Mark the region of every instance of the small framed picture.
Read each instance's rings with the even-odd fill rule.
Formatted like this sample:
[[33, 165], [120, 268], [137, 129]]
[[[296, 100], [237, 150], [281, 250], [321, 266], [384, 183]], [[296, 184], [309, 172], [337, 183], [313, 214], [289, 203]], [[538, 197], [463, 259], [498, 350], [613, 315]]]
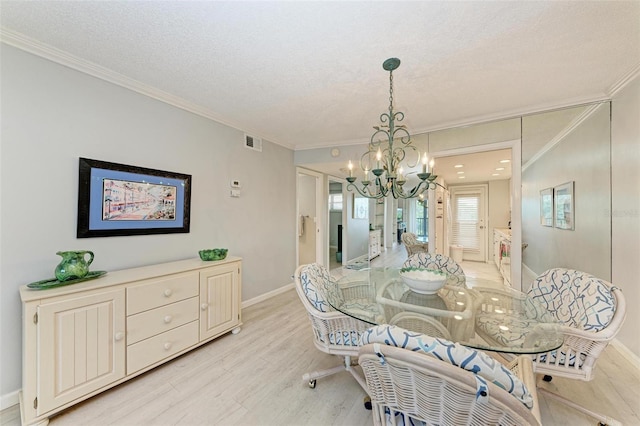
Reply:
[[540, 191], [540, 220], [542, 226], [551, 227], [553, 226], [553, 188], [547, 188]]
[[557, 229], [574, 230], [575, 226], [574, 220], [575, 216], [574, 209], [575, 202], [574, 197], [574, 181], [573, 181], [554, 187], [554, 224]]

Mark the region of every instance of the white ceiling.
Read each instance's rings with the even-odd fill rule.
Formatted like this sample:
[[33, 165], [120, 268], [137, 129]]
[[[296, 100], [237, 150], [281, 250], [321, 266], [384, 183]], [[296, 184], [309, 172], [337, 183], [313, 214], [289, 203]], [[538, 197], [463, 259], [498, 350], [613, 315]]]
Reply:
[[396, 108], [406, 113], [405, 121], [412, 134], [538, 110], [608, 98], [615, 89], [640, 68], [640, 1], [429, 2], [331, 2], [115, 1], [2, 1], [0, 7], [3, 41], [88, 70], [173, 103], [283, 146], [300, 149], [367, 142], [388, 102], [388, 75], [380, 64], [389, 57], [399, 57], [403, 62], [394, 75]]

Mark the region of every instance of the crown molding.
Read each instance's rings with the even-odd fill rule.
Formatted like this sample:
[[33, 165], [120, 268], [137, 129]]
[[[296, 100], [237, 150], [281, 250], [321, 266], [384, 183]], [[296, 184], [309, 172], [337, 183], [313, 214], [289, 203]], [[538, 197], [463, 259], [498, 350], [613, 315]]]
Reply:
[[228, 120], [211, 110], [159, 89], [141, 82], [89, 61], [83, 59], [64, 51], [48, 45], [17, 32], [4, 28], [0, 28], [0, 42], [4, 43], [37, 56], [86, 74], [130, 90], [208, 119], [243, 132], [248, 133], [293, 150], [294, 146], [262, 135], [254, 129], [248, 129], [235, 122]]
[[612, 99], [615, 96], [636, 78], [640, 76], [640, 63], [638, 63], [630, 69], [627, 73], [623, 74], [621, 78], [617, 82], [610, 86], [607, 92]]

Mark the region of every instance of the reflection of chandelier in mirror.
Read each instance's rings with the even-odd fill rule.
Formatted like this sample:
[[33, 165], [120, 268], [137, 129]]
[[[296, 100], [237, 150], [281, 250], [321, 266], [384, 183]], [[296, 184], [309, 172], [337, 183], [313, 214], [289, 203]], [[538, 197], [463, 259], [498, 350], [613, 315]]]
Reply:
[[[404, 120], [404, 113], [393, 111], [393, 77], [392, 72], [399, 67], [401, 61], [397, 58], [390, 58], [383, 62], [383, 68], [389, 72], [390, 87], [389, 106], [389, 111], [380, 115], [381, 126], [374, 126], [375, 131], [368, 146], [368, 151], [364, 153], [360, 160], [360, 166], [364, 173], [360, 188], [355, 184], [356, 178], [353, 174], [353, 164], [349, 160], [348, 190], [354, 189], [361, 195], [368, 198], [382, 199], [390, 194], [395, 198], [414, 198], [420, 196], [429, 188], [434, 189], [440, 185], [434, 181], [437, 176], [430, 173], [433, 168], [433, 159], [429, 165], [426, 151], [422, 157], [422, 165], [421, 172], [417, 173], [420, 182], [410, 190], [404, 190], [403, 185], [407, 182], [401, 163], [406, 160], [405, 164], [407, 168], [414, 168], [420, 161], [420, 153], [411, 143], [411, 137], [405, 125], [395, 124]], [[373, 185], [369, 178], [370, 171], [374, 176]]]

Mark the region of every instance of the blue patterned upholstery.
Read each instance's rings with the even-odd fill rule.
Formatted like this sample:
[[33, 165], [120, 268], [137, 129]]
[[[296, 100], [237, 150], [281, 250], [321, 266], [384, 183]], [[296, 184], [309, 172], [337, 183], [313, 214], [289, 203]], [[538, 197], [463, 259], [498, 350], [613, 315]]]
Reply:
[[474, 373], [478, 376], [478, 386], [481, 387], [483, 380], [489, 381], [506, 390], [523, 403], [528, 408], [533, 407], [533, 397], [522, 381], [507, 368], [486, 354], [440, 338], [435, 338], [422, 334], [409, 331], [396, 326], [380, 325], [371, 328], [364, 332], [361, 338], [361, 345], [373, 343], [379, 343], [422, 352], [428, 355]]
[[[302, 288], [305, 295], [311, 304], [320, 312], [336, 312], [331, 303], [339, 305], [351, 305], [350, 309], [357, 307], [362, 310], [362, 315], [368, 314], [372, 320], [380, 321], [380, 315], [377, 304], [356, 300], [345, 303], [342, 293], [336, 281], [325, 267], [316, 263], [307, 265], [301, 272], [300, 279]], [[361, 333], [356, 331], [340, 331], [335, 333], [331, 332], [328, 336], [329, 343], [334, 345], [355, 346], [359, 345]], [[325, 340], [322, 336], [318, 336], [321, 341]]]
[[554, 317], [565, 325], [584, 330], [597, 332], [607, 327], [615, 312], [615, 299], [609, 287], [601, 280], [589, 274], [576, 270], [557, 268], [546, 271], [533, 282], [528, 294], [549, 311]]
[[464, 286], [466, 281], [464, 272], [460, 265], [450, 258], [444, 255], [421, 252], [412, 255], [403, 263], [403, 267], [416, 267], [428, 269], [433, 269], [446, 272], [449, 276], [446, 284]]
[[328, 270], [320, 264], [314, 263], [309, 265], [300, 273], [300, 278], [303, 291], [310, 303], [320, 312], [330, 312], [336, 310], [326, 301], [329, 299], [343, 302], [342, 295], [335, 281], [331, 276]]
[[[598, 332], [606, 328], [613, 317], [616, 308], [615, 299], [610, 288], [599, 279], [589, 274], [575, 270], [559, 268], [554, 268], [546, 271], [533, 282], [528, 294], [544, 307], [558, 320], [568, 326], [588, 331]], [[566, 363], [567, 354], [561, 350], [548, 353], [532, 358], [538, 361], [561, 365]], [[568, 366], [576, 366], [576, 354], [572, 353], [569, 357]], [[587, 356], [582, 352], [578, 358], [578, 367], [582, 366]]]

